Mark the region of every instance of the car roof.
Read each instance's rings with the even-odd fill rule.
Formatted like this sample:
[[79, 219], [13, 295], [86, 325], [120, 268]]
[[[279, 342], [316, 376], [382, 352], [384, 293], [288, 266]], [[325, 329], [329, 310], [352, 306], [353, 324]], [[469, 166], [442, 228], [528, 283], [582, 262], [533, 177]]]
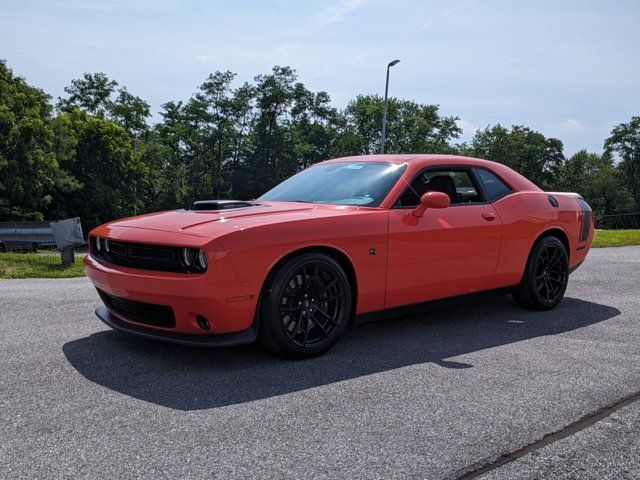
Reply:
[[414, 172], [418, 169], [431, 166], [444, 166], [451, 165], [485, 167], [500, 177], [513, 189], [519, 191], [542, 191], [538, 187], [529, 180], [504, 164], [487, 160], [457, 155], [439, 154], [378, 154], [372, 155], [352, 156], [328, 160], [320, 163], [355, 162], [380, 162], [405, 163], [409, 166], [409, 170]]
[[484, 163], [493, 164], [491, 161], [468, 157], [458, 155], [440, 154], [375, 154], [373, 155], [350, 156], [332, 159], [319, 163], [352, 162], [380, 162], [403, 163], [423, 162], [431, 160], [438, 163], [441, 161], [454, 162], [459, 162], [463, 164], [480, 164]]

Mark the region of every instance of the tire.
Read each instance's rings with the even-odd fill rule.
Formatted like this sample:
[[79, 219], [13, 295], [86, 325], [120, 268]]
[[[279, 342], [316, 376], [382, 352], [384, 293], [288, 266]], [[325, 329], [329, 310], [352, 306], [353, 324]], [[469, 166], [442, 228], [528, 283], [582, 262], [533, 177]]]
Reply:
[[310, 358], [323, 354], [335, 344], [350, 320], [352, 308], [352, 298], [349, 280], [339, 263], [329, 256], [321, 253], [304, 253], [287, 260], [273, 272], [269, 276], [265, 284], [260, 304], [259, 329], [259, 341], [263, 347], [274, 354], [289, 358]]
[[566, 290], [569, 276], [568, 267], [568, 256], [564, 245], [557, 237], [549, 236], [543, 238], [535, 244], [530, 254], [522, 280], [513, 295], [517, 303], [524, 308], [536, 310], [550, 310], [560, 303]]

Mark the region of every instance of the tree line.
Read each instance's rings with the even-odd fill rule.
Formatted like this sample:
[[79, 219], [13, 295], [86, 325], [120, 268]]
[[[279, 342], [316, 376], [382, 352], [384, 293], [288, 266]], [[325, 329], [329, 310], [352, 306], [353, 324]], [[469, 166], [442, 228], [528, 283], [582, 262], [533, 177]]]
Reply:
[[[194, 200], [212, 198], [253, 199], [289, 176], [310, 165], [329, 158], [379, 152], [383, 101], [378, 95], [358, 95], [342, 109], [332, 107], [328, 93], [311, 91], [297, 79], [295, 69], [277, 66], [249, 82], [237, 84], [235, 74], [228, 71], [211, 73], [188, 101], [169, 101], [163, 105], [158, 121], [151, 125], [151, 105], [102, 73], [85, 74], [65, 88], [65, 96], [56, 100], [17, 75], [0, 59], [0, 220], [51, 220], [80, 215], [86, 228], [117, 218], [145, 212], [189, 206]], [[523, 126], [491, 125], [477, 132], [469, 142], [458, 142], [461, 132], [456, 117], [441, 115], [439, 107], [391, 97], [389, 104], [386, 149], [392, 153], [444, 153], [461, 154], [493, 160], [510, 166], [547, 190], [567, 190], [581, 193], [599, 216], [640, 211], [640, 116], [614, 127], [604, 143], [603, 154], [582, 150], [566, 159], [562, 142]]]

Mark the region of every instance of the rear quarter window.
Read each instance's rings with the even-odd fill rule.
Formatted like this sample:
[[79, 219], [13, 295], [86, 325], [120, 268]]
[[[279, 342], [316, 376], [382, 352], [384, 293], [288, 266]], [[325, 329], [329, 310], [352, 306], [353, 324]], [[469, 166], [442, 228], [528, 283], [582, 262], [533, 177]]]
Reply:
[[474, 172], [482, 186], [488, 202], [493, 202], [507, 195], [512, 192], [512, 189], [493, 173], [488, 170], [481, 168], [474, 168]]

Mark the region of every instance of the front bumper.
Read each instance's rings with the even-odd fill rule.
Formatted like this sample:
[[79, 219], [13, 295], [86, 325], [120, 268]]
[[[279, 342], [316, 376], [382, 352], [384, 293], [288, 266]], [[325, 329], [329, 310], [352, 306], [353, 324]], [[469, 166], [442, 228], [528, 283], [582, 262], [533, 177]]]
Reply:
[[253, 326], [246, 330], [239, 332], [220, 334], [207, 335], [201, 334], [183, 334], [164, 331], [160, 331], [142, 327], [123, 321], [111, 313], [104, 305], [95, 310], [96, 315], [107, 325], [115, 330], [150, 339], [166, 342], [190, 346], [205, 347], [223, 347], [247, 344], [253, 343], [257, 338], [257, 332]]
[[[170, 307], [175, 318], [175, 325], [170, 328], [161, 327], [147, 322], [141, 323], [122, 315], [118, 310], [108, 309], [111, 316], [116, 318], [120, 324], [163, 336], [201, 335], [205, 337], [217, 336], [243, 332], [253, 326], [259, 292], [255, 292], [239, 284], [233, 270], [225, 259], [216, 260], [215, 265], [204, 274], [198, 275], [140, 270], [106, 264], [98, 261], [89, 254], [84, 260], [86, 274], [97, 289], [111, 296], [127, 301]], [[199, 326], [197, 320], [198, 316], [204, 316], [210, 324], [210, 330], [205, 330]]]

